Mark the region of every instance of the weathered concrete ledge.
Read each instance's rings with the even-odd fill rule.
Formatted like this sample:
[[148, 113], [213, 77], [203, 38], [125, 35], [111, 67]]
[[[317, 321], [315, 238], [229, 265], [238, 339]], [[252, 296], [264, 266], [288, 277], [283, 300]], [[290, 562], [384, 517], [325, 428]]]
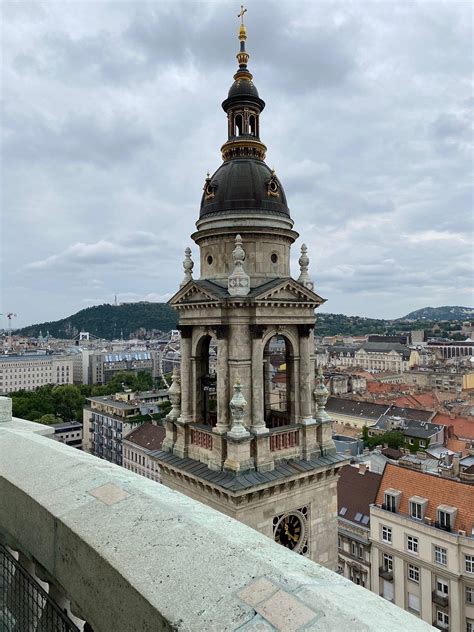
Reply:
[[166, 630], [223, 632], [232, 630], [253, 631], [285, 630], [326, 631], [389, 632], [433, 630], [430, 626], [379, 597], [312, 562], [278, 545], [249, 527], [148, 479], [42, 436], [42, 428], [21, 419], [0, 424], [0, 537], [8, 544], [28, 555], [65, 590], [82, 618], [88, 621], [96, 632], [146, 632]]

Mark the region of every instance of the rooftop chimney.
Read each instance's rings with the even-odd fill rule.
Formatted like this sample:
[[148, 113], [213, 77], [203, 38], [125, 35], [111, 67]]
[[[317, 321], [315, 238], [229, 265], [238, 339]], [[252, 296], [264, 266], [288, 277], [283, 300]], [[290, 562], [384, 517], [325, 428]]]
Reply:
[[357, 472], [361, 475], [365, 475], [366, 472], [368, 468], [367, 469], [367, 464], [363, 463], [360, 463], [359, 466], [359, 472]]

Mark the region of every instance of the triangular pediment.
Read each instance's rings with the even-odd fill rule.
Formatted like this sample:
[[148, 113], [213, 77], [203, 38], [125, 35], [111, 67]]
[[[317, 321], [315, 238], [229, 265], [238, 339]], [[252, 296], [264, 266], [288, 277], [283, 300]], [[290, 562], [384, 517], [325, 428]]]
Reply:
[[214, 292], [212, 288], [207, 287], [209, 284], [204, 287], [197, 281], [191, 280], [175, 294], [168, 302], [171, 305], [175, 306], [186, 303], [213, 303], [218, 302], [221, 298], [218, 293], [218, 288]]
[[262, 288], [254, 288], [253, 292], [255, 301], [261, 302], [274, 301], [309, 302], [318, 305], [326, 301], [310, 289], [290, 278], [286, 278], [277, 283], [273, 284], [269, 289], [266, 283]]

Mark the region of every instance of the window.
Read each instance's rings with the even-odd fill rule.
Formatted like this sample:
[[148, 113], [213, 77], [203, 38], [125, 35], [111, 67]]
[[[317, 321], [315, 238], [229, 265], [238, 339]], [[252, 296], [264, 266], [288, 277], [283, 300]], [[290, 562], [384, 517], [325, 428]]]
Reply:
[[465, 559], [465, 571], [469, 573], [474, 573], [474, 555], [467, 555], [467, 553], [464, 557]]
[[446, 566], [447, 564], [447, 549], [444, 548], [439, 546], [434, 546], [434, 561], [439, 564], [442, 565]]
[[439, 595], [444, 596], [448, 596], [449, 592], [449, 585], [447, 581], [445, 579], [437, 577], [436, 580], [436, 591]]
[[388, 572], [392, 572], [393, 570], [393, 558], [391, 555], [383, 553], [383, 569]]
[[454, 525], [455, 519], [455, 512], [451, 511], [447, 511], [446, 509], [442, 509], [438, 508], [438, 522], [437, 527], [450, 532]]
[[365, 558], [364, 557], [364, 549], [362, 545], [359, 545], [358, 557], [361, 559]]
[[356, 556], [357, 551], [357, 547], [356, 543], [352, 541], [351, 544], [351, 554], [354, 556]]
[[408, 609], [413, 611], [419, 614], [420, 610], [419, 597], [416, 595], [409, 593], [408, 594]]
[[438, 625], [443, 628], [447, 628], [449, 625], [449, 616], [446, 612], [439, 610], [437, 612], [437, 616], [436, 620]]
[[392, 543], [392, 530], [389, 526], [382, 525], [382, 541], [388, 543]]
[[422, 505], [419, 503], [410, 501], [410, 516], [415, 519], [418, 520], [422, 520]]
[[418, 553], [418, 538], [415, 537], [410, 535], [407, 535], [406, 542], [406, 550], [410, 552], [416, 554]]
[[465, 589], [465, 599], [466, 603], [474, 604], [474, 587], [470, 587], [468, 585]]
[[398, 499], [397, 495], [394, 494], [389, 492], [385, 492], [384, 497], [385, 505], [385, 509], [387, 510], [395, 513], [397, 510], [397, 503]]
[[466, 619], [466, 632], [474, 632], [474, 620], [472, 619]]
[[339, 535], [338, 537], [338, 548], [341, 549], [342, 549], [342, 539]]
[[412, 564], [408, 564], [408, 579], [416, 583], [419, 583], [420, 575], [420, 571], [419, 567]]

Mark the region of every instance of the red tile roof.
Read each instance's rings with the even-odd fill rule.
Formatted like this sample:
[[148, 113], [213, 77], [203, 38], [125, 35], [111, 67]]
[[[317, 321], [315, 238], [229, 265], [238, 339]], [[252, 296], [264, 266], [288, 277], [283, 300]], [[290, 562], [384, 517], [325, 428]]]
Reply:
[[435, 416], [432, 422], [438, 424], [442, 424], [453, 427], [453, 431], [457, 438], [461, 439], [474, 440], [474, 417], [457, 417], [451, 418], [450, 415], [439, 413], [435, 415]]
[[398, 406], [405, 406], [425, 409], [434, 410], [439, 403], [438, 399], [434, 393], [420, 393], [416, 394], [407, 394], [395, 400]]
[[165, 428], [160, 425], [155, 425], [149, 422], [147, 422], [132, 431], [124, 437], [124, 440], [128, 441], [138, 446], [147, 450], [160, 450], [166, 434]]
[[436, 475], [405, 468], [388, 463], [384, 470], [375, 502], [379, 505], [384, 504], [384, 492], [389, 488], [402, 491], [399, 513], [409, 515], [409, 499], [414, 496], [420, 496], [428, 500], [425, 516], [430, 518], [433, 522], [437, 521], [437, 507], [442, 504], [457, 508], [454, 530], [464, 530], [470, 534], [474, 524], [474, 485], [456, 480], [443, 478]]

